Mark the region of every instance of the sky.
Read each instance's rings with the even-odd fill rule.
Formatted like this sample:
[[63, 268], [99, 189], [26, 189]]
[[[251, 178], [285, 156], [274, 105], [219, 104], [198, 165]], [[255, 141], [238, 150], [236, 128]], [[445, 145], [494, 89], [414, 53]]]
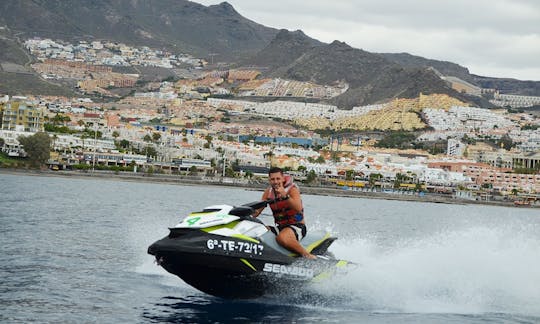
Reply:
[[[399, 53], [404, 52], [431, 59], [454, 62], [468, 68], [470, 73], [483, 76], [511, 78], [540, 81], [540, 0], [352, 0], [227, 0], [244, 17], [268, 27], [291, 30], [301, 30], [309, 36], [325, 43], [329, 43], [335, 40], [343, 41], [353, 47], [376, 53]], [[204, 5], [220, 4], [220, 0], [194, 0]]]

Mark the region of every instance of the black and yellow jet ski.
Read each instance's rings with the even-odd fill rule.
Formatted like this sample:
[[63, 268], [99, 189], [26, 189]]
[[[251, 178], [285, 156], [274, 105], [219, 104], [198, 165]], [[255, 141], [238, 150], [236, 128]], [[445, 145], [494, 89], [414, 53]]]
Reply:
[[276, 242], [275, 235], [262, 221], [252, 216], [255, 210], [267, 205], [271, 201], [259, 201], [236, 207], [225, 205], [217, 205], [208, 207], [199, 212], [192, 213], [171, 229], [168, 236], [152, 244], [148, 249], [148, 253], [155, 256], [157, 263], [167, 271], [176, 275], [193, 287], [208, 294], [225, 298], [255, 298], [275, 290], [279, 290], [287, 286], [322, 280], [353, 264], [336, 258], [326, 250], [337, 239], [324, 232], [310, 231], [300, 243], [310, 252], [318, 257], [314, 260], [303, 258], [282, 247]]

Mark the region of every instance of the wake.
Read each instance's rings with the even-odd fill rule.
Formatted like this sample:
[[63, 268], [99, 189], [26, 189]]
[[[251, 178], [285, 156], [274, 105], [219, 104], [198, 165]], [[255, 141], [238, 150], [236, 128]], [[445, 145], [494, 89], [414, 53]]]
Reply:
[[356, 269], [332, 281], [321, 284], [316, 288], [317, 292], [332, 299], [338, 296], [349, 296], [348, 308], [388, 312], [425, 313], [456, 313], [460, 314], [501, 313], [518, 314], [540, 316], [540, 239], [537, 233], [527, 230], [518, 231], [507, 229], [495, 229], [483, 227], [475, 227], [460, 231], [440, 233], [426, 238], [395, 242], [393, 246], [384, 248], [368, 239], [341, 240], [336, 242], [331, 249], [339, 257], [361, 264]]

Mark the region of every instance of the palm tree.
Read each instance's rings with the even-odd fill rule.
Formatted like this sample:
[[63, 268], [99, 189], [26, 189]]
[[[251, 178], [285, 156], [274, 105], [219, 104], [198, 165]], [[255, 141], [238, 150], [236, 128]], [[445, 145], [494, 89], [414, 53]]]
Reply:
[[82, 144], [82, 148], [84, 152], [85, 146], [85, 139], [89, 137], [88, 133], [85, 132], [81, 134]]
[[268, 159], [271, 167], [272, 165], [272, 158], [273, 158], [275, 154], [271, 150], [268, 152], [263, 154], [263, 157]]
[[55, 134], [52, 135], [52, 139], [51, 146], [52, 150], [54, 150], [56, 140], [58, 139], [58, 136]]

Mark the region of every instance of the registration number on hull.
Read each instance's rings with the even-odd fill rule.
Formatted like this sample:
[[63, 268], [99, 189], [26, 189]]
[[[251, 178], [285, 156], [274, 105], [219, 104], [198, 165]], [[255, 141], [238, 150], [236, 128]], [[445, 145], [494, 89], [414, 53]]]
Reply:
[[207, 240], [207, 248], [211, 250], [217, 249], [229, 252], [239, 252], [249, 254], [262, 255], [263, 253], [264, 246], [260, 244], [250, 242], [246, 242], [229, 240], [224, 240], [211, 239]]

